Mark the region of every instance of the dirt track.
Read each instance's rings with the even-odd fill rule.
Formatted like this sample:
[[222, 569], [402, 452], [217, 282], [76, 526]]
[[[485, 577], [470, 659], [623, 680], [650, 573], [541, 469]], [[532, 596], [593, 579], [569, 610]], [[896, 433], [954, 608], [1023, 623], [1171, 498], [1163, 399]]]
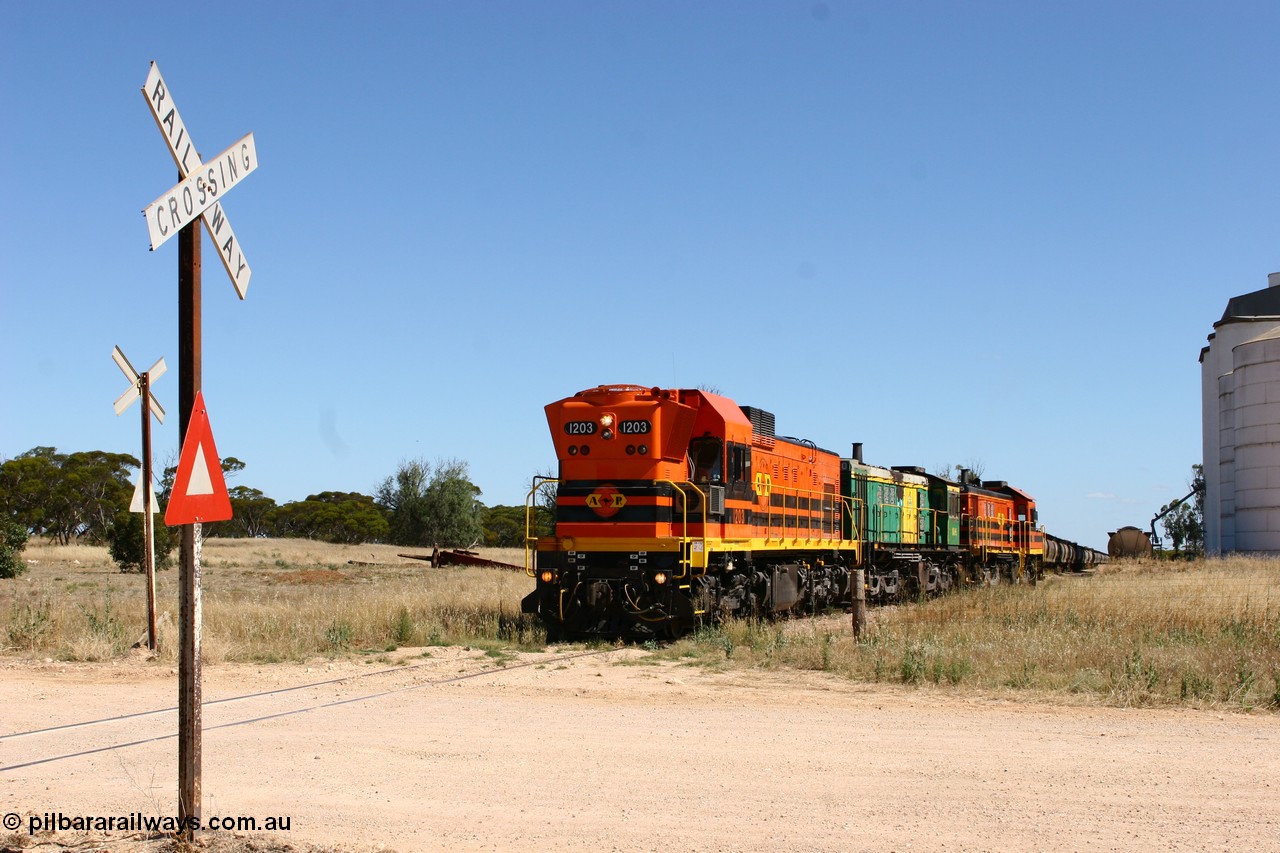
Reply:
[[[438, 684], [494, 665], [475, 651], [436, 649], [397, 672], [209, 707], [204, 712], [203, 816], [289, 816], [292, 829], [267, 836], [277, 842], [414, 850], [1280, 850], [1280, 719], [1275, 715], [1086, 708], [967, 699], [944, 691], [857, 685], [816, 674], [714, 673], [669, 665], [617, 665], [644, 654], [634, 649]], [[25, 825], [29, 813], [172, 815], [176, 791], [176, 739], [0, 772], [0, 812], [22, 815], [23, 829], [0, 844], [32, 844]], [[170, 668], [140, 662], [95, 665], [0, 663], [0, 735], [174, 705], [176, 677]], [[0, 741], [0, 767], [175, 732], [175, 712]], [[206, 667], [205, 701], [385, 669], [386, 663], [346, 662], [335, 664]], [[211, 727], [301, 708], [313, 710], [246, 725]], [[128, 833], [103, 837], [102, 849], [130, 849]], [[316, 706], [415, 685], [368, 701]]]

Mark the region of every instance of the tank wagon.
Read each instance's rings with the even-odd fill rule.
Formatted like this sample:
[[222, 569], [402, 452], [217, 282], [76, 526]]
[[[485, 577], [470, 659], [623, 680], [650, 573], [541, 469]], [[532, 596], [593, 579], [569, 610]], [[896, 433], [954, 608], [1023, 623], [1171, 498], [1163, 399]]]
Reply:
[[960, 585], [1036, 581], [1045, 566], [1046, 541], [1032, 497], [1002, 481], [956, 482], [915, 467], [880, 467], [863, 462], [860, 444], [846, 457], [805, 440], [776, 434], [774, 414], [704, 390], [603, 384], [544, 407], [558, 461], [554, 535], [531, 539], [527, 567], [537, 584], [521, 605], [524, 612], [540, 615], [551, 638], [672, 638], [724, 616], [811, 613], [848, 602], [853, 570], [865, 569], [868, 598], [879, 601], [943, 592]]
[[1082, 572], [1093, 566], [1108, 560], [1108, 554], [1045, 533], [1044, 565], [1060, 571]]
[[1130, 558], [1151, 557], [1153, 552], [1152, 539], [1147, 532], [1133, 526], [1125, 526], [1109, 534], [1108, 553], [1111, 558]]

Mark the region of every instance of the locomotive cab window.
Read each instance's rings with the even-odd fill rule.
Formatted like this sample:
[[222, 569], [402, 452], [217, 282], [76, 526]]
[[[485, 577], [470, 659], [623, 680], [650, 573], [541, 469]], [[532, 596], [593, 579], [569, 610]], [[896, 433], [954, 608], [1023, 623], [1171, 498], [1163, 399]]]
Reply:
[[728, 497], [732, 499], [749, 500], [753, 499], [752, 486], [750, 448], [746, 445], [731, 441], [728, 446]]
[[720, 439], [712, 436], [705, 436], [691, 441], [689, 451], [692, 470], [692, 481], [703, 483], [719, 483], [723, 480], [722, 461], [722, 447]]
[[745, 481], [748, 477], [749, 460], [748, 449], [745, 445], [729, 442], [729, 481], [734, 482]]

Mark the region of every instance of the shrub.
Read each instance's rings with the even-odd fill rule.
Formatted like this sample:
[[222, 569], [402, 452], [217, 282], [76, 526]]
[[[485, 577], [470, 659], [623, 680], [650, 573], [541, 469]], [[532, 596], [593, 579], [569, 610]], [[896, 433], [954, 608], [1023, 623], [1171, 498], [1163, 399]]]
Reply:
[[28, 540], [28, 532], [26, 528], [8, 519], [0, 520], [0, 578], [16, 578], [26, 571], [27, 565], [19, 558]]
[[[107, 534], [110, 557], [117, 563], [121, 572], [140, 572], [144, 570], [144, 558], [145, 540], [143, 532], [144, 516], [140, 513], [123, 511], [116, 514]], [[175, 536], [160, 518], [154, 525], [154, 550], [155, 568], [159, 570], [171, 568], [172, 563], [172, 551], [176, 543]]]

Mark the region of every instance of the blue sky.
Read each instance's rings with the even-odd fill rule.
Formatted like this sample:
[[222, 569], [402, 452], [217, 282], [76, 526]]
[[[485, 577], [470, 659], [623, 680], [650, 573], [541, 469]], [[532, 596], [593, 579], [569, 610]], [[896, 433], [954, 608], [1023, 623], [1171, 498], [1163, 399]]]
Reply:
[[1259, 289], [1280, 265], [1279, 5], [1266, 2], [650, 2], [222, 3], [203, 8], [134, 3], [7, 3], [0, 30], [0, 360], [0, 459], [40, 446], [140, 452], [137, 409], [116, 418], [110, 406], [126, 385], [109, 355], [117, 343], [141, 370], [163, 355], [171, 371], [155, 389], [171, 416], [155, 437], [157, 465], [177, 454], [177, 241], [150, 252], [142, 209], [177, 181], [176, 171], [139, 91], [155, 59], [205, 159], [252, 130], [261, 166], [225, 195], [225, 208], [254, 271], [243, 303], [204, 238], [204, 392], [219, 450], [248, 464], [238, 480], [284, 503], [323, 490], [370, 492], [405, 459], [465, 459], [486, 503], [522, 503], [529, 476], [555, 465], [541, 406], [597, 383], [708, 387], [776, 413], [778, 430], [843, 453], [862, 440], [868, 462], [927, 466], [972, 461], [1036, 496], [1049, 531], [1103, 548], [1108, 530], [1146, 523], [1162, 503], [1181, 496], [1200, 451], [1198, 351], [1231, 296]]

